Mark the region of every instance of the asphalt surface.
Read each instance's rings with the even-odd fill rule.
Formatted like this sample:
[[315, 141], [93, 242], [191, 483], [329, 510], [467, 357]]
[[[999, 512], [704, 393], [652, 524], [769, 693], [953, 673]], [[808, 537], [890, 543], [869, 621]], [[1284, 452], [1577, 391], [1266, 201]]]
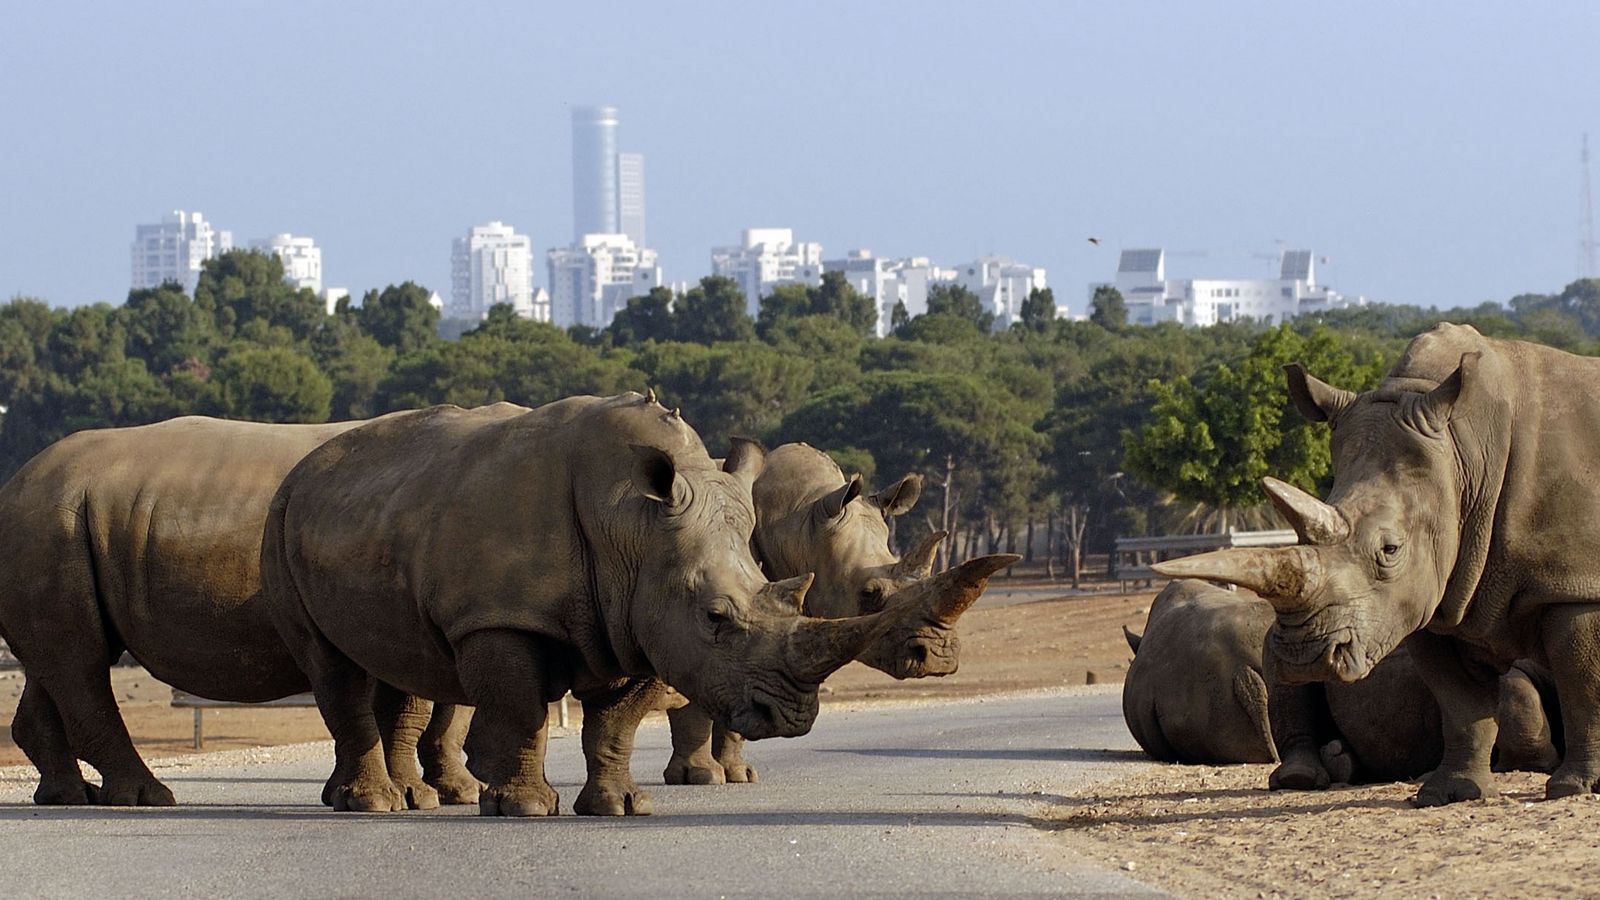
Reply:
[[1121, 720], [1117, 685], [956, 702], [825, 709], [812, 732], [803, 738], [753, 743], [746, 752], [763, 777], [755, 786], [671, 787], [659, 783], [669, 744], [665, 723], [648, 723], [641, 733], [633, 771], [654, 796], [656, 816], [631, 818], [580, 818], [569, 815], [584, 773], [577, 737], [552, 739], [547, 773], [562, 797], [562, 816], [549, 819], [485, 819], [472, 807], [388, 814], [333, 813], [317, 804], [320, 787], [331, 765], [331, 743], [215, 754], [161, 763], [155, 771], [177, 793], [181, 806], [167, 809], [44, 808], [27, 803], [33, 786], [23, 769], [0, 770], [0, 897], [152, 896], [397, 897], [548, 895], [650, 896], [1022, 895], [1149, 894], [1148, 887], [1080, 859], [1030, 820], [1052, 797], [1127, 771], [1141, 759]]

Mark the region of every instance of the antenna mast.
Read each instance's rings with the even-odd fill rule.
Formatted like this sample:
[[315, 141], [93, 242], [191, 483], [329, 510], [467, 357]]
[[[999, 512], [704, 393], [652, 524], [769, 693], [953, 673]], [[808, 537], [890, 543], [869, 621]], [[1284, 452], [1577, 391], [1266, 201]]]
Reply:
[[1582, 142], [1581, 153], [1582, 177], [1581, 181], [1580, 214], [1579, 277], [1586, 279], [1596, 277], [1596, 248], [1591, 186], [1588, 134], [1584, 133]]

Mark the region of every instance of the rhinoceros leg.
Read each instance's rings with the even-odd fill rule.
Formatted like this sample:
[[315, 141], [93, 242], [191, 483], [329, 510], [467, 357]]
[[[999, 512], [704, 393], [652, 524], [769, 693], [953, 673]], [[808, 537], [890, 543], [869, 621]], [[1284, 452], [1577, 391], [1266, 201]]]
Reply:
[[1600, 659], [1600, 605], [1553, 606], [1545, 615], [1542, 631], [1543, 643], [1555, 681], [1564, 729], [1565, 756], [1546, 784], [1546, 797], [1552, 799], [1600, 791], [1600, 671], [1596, 667]]
[[1321, 726], [1328, 717], [1324, 689], [1321, 684], [1290, 685], [1272, 684], [1269, 690], [1271, 736], [1281, 760], [1280, 764], [1269, 776], [1269, 790], [1324, 790], [1330, 785], [1331, 778], [1319, 751], [1328, 729]]
[[1443, 755], [1440, 765], [1427, 776], [1413, 801], [1416, 806], [1427, 807], [1497, 795], [1490, 769], [1490, 759], [1496, 735], [1495, 715], [1497, 674], [1481, 665], [1463, 659], [1455, 641], [1426, 631], [1418, 631], [1408, 641], [1417, 669], [1438, 703], [1442, 719]]
[[470, 772], [488, 785], [478, 795], [481, 816], [554, 816], [559, 810], [559, 796], [545, 777], [548, 706], [556, 687], [546, 664], [550, 655], [534, 635], [508, 630], [482, 630], [465, 635], [456, 646], [458, 678], [468, 698], [477, 708], [468, 731], [465, 745]]
[[659, 705], [667, 686], [655, 679], [630, 679], [580, 696], [584, 712], [582, 739], [588, 778], [574, 805], [575, 812], [580, 815], [650, 815], [653, 810], [652, 799], [633, 779], [630, 768], [635, 733], [644, 715]]
[[745, 739], [739, 734], [728, 730], [720, 725], [715, 725], [713, 732], [713, 753], [724, 771], [728, 783], [755, 783], [758, 779], [756, 769], [743, 758]]
[[385, 764], [390, 780], [405, 796], [408, 807], [414, 809], [435, 809], [441, 804], [437, 790], [425, 783], [418, 759], [418, 744], [432, 713], [432, 701], [409, 695], [383, 682], [377, 682], [373, 694], [373, 710], [384, 748]]
[[41, 774], [40, 783], [34, 795], [34, 803], [41, 805], [81, 805], [90, 803], [94, 790], [83, 778], [76, 759], [72, 754], [60, 716], [49, 696], [31, 677], [25, 684], [12, 726], [12, 737]]
[[473, 715], [473, 708], [453, 704], [435, 703], [428, 723], [417, 749], [423, 772], [423, 780], [437, 791], [441, 803], [449, 805], [464, 805], [477, 803], [483, 786], [468, 770], [464, 763], [464, 743]]
[[1522, 669], [1514, 667], [1500, 677], [1496, 721], [1498, 726], [1497, 753], [1494, 767], [1496, 771], [1529, 771], [1554, 772], [1562, 759], [1554, 744], [1550, 724], [1545, 712], [1541, 695], [1536, 685]]
[[692, 703], [681, 708], [668, 710], [673, 751], [663, 775], [666, 784], [716, 785], [725, 783], [727, 779], [721, 765], [712, 753], [713, 725], [711, 718], [697, 705]]

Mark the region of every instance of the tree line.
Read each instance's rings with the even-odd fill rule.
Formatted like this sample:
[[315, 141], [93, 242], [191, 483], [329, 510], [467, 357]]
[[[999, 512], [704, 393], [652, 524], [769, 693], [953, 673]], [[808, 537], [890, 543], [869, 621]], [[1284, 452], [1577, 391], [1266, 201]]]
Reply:
[[933, 287], [923, 315], [893, 310], [890, 337], [874, 338], [877, 309], [839, 274], [828, 274], [818, 286], [784, 285], [763, 299], [753, 319], [735, 282], [709, 276], [678, 297], [662, 287], [630, 300], [607, 328], [560, 329], [496, 307], [479, 323], [441, 323], [425, 288], [410, 282], [374, 290], [328, 314], [316, 294], [287, 285], [276, 256], [236, 250], [205, 263], [192, 297], [175, 284], [131, 291], [125, 303], [61, 309], [21, 297], [0, 308], [0, 474], [8, 476], [41, 448], [78, 429], [147, 423], [190, 413], [282, 423], [351, 419], [439, 403], [473, 406], [504, 400], [532, 406], [575, 394], [654, 389], [665, 405], [679, 408], [717, 454], [735, 434], [774, 444], [803, 440], [828, 451], [845, 470], [879, 482], [920, 471], [929, 486], [901, 541], [933, 529], [948, 530], [950, 555], [1048, 547], [1046, 562], [1077, 578], [1085, 554], [1107, 551], [1114, 537], [1269, 524], [1258, 481], [1268, 473], [1316, 491], [1328, 470], [1327, 430], [1310, 426], [1289, 408], [1281, 366], [1299, 360], [1322, 379], [1356, 390], [1373, 386], [1410, 337], [1443, 319], [1471, 323], [1486, 334], [1532, 339], [1582, 353], [1600, 352], [1600, 280], [1576, 281], [1562, 291], [1448, 312], [1381, 304], [1309, 316], [1276, 326], [1245, 322], [1187, 329], [1171, 324], [1131, 328], [1115, 290], [1097, 291], [1090, 321], [1058, 321], [1050, 290], [1034, 291], [1015, 326], [998, 333], [978, 297], [956, 285]]

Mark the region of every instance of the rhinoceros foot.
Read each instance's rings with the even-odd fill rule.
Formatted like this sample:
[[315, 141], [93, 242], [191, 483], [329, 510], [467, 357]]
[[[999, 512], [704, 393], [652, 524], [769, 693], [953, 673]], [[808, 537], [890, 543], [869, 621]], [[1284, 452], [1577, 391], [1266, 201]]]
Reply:
[[402, 811], [407, 808], [407, 795], [385, 775], [381, 779], [359, 780], [334, 786], [331, 792], [331, 805], [335, 811], [378, 812]]
[[401, 792], [405, 802], [402, 808], [420, 810], [429, 810], [438, 808], [441, 803], [440, 795], [436, 789], [422, 781], [419, 775], [413, 778], [393, 779], [395, 787]]
[[728, 783], [754, 783], [758, 781], [758, 774], [754, 767], [741, 759], [737, 762], [731, 764], [727, 763], [723, 764], [726, 779]]
[[153, 777], [130, 779], [118, 779], [107, 777], [101, 787], [88, 786], [92, 804], [110, 806], [176, 806], [176, 800], [171, 790]]
[[444, 772], [436, 776], [429, 776], [424, 779], [436, 791], [439, 803], [446, 805], [469, 805], [479, 802], [481, 791], [486, 787], [462, 767], [457, 770]]
[[1498, 796], [1498, 792], [1493, 786], [1489, 772], [1446, 772], [1442, 768], [1429, 774], [1415, 797], [1411, 801], [1414, 806], [1421, 808], [1445, 805], [1452, 803]]
[[94, 802], [96, 788], [79, 778], [75, 780], [47, 781], [43, 779], [33, 795], [33, 802], [38, 805], [88, 805]]
[[604, 779], [593, 779], [583, 787], [574, 805], [574, 811], [579, 815], [608, 816], [636, 816], [651, 815], [653, 811], [653, 802], [649, 794], [641, 788], [630, 776]]
[[559, 810], [559, 794], [547, 783], [510, 783], [486, 787], [480, 792], [478, 801], [481, 816], [533, 817], [558, 815]]
[[671, 785], [721, 785], [729, 780], [720, 763], [713, 759], [695, 760], [683, 758], [675, 754], [669, 761], [663, 773], [664, 783]]
[[1339, 740], [1333, 740], [1319, 749], [1319, 755], [1331, 783], [1347, 785], [1353, 783], [1356, 769], [1354, 754]]
[[1269, 790], [1294, 790], [1305, 791], [1326, 789], [1331, 782], [1330, 774], [1319, 760], [1291, 759], [1285, 761], [1269, 775]]
[[1569, 762], [1558, 766], [1546, 785], [1546, 799], [1551, 800], [1594, 793], [1600, 781], [1600, 775], [1581, 766]]

